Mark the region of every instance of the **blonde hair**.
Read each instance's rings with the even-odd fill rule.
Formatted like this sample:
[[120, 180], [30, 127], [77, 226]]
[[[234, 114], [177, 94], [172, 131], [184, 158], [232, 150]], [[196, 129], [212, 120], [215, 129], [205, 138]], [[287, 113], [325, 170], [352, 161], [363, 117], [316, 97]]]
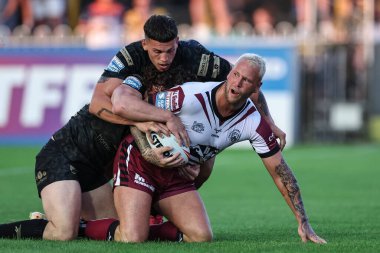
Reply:
[[245, 53], [239, 57], [236, 63], [236, 64], [241, 61], [243, 60], [247, 60], [252, 67], [258, 67], [259, 69], [259, 77], [261, 81], [266, 71], [266, 64], [263, 58], [260, 56], [256, 54], [250, 53]]

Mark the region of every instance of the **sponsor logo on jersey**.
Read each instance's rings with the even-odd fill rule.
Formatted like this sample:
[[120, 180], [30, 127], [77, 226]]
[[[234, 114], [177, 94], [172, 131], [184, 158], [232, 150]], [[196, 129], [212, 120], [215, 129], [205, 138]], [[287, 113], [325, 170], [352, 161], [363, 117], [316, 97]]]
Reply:
[[36, 176], [35, 178], [37, 185], [41, 184], [43, 182], [47, 179], [47, 172], [45, 171], [38, 171]]
[[218, 136], [219, 132], [223, 131], [220, 129], [214, 128], [215, 133], [210, 135], [213, 137], [218, 138], [219, 138], [219, 134]]
[[202, 133], [205, 129], [203, 123], [200, 123], [196, 121], [195, 120], [191, 128], [192, 130], [198, 133]]
[[118, 73], [125, 67], [123, 63], [122, 64], [121, 60], [116, 56], [115, 55], [107, 67], [106, 70], [114, 72], [118, 72]]
[[216, 78], [219, 75], [220, 71], [220, 58], [217, 56], [213, 56], [214, 60], [214, 62], [212, 74], [212, 78]]
[[168, 101], [167, 102], [170, 107], [169, 107], [172, 112], [173, 110], [173, 112], [177, 110], [178, 108], [179, 110], [179, 90], [174, 91], [169, 93], [170, 94], [170, 98], [166, 100]]
[[149, 189], [154, 192], [155, 191], [155, 187], [145, 182], [147, 181], [141, 176], [137, 173], [136, 172], [134, 182], [137, 184], [141, 185], [148, 188]]
[[142, 84], [139, 79], [134, 76], [128, 76], [123, 82], [123, 84], [125, 84], [139, 91], [140, 91], [141, 87], [142, 89]]
[[131, 56], [130, 55], [126, 48], [122, 48], [120, 51], [126, 61], [128, 65], [129, 66], [133, 66], [134, 64], [134, 63]]
[[198, 71], [197, 75], [200, 76], [206, 76], [208, 68], [210, 57], [210, 55], [204, 54], [202, 54], [202, 55]]
[[205, 145], [198, 145], [194, 146], [191, 146], [190, 149], [191, 160], [194, 160], [194, 158], [198, 161], [196, 162], [201, 164], [213, 157], [216, 156], [219, 151], [217, 148], [211, 146]]
[[180, 109], [181, 105], [180, 104], [180, 90], [178, 89], [174, 89], [176, 90], [172, 90], [164, 92], [160, 92], [156, 94], [156, 99], [155, 106], [165, 110], [168, 110], [174, 112], [179, 109]]
[[275, 139], [275, 137], [273, 131], [272, 133], [269, 137], [268, 139], [270, 143], [271, 142]]
[[229, 132], [228, 138], [230, 142], [236, 142], [240, 140], [241, 134], [239, 130], [237, 129], [233, 130], [230, 134]]
[[166, 93], [168, 92], [160, 92], [156, 94], [156, 99], [155, 106], [162, 109], [167, 110], [166, 105]]
[[70, 172], [75, 175], [75, 173], [76, 175], [78, 171], [77, 170], [74, 166], [70, 165]]

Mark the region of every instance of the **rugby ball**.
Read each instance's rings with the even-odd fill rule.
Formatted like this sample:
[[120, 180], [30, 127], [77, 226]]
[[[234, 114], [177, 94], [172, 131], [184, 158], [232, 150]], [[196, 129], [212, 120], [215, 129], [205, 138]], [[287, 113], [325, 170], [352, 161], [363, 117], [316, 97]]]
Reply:
[[184, 146], [180, 146], [177, 142], [175, 137], [172, 133], [170, 136], [163, 135], [162, 137], [158, 134], [154, 132], [151, 132], [151, 139], [153, 140], [153, 144], [147, 137], [149, 143], [152, 148], [157, 148], [165, 146], [173, 147], [170, 151], [165, 152], [164, 155], [165, 157], [169, 157], [173, 156], [173, 154], [179, 153], [186, 163], [188, 162], [190, 154], [190, 151], [188, 147]]

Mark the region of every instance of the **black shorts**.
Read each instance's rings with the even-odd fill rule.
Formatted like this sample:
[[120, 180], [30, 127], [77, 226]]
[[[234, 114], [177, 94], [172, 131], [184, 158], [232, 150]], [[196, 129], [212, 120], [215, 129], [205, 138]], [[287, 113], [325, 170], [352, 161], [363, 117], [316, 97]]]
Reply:
[[49, 141], [42, 149], [36, 157], [35, 172], [35, 178], [39, 196], [41, 196], [41, 192], [44, 187], [54, 182], [66, 180], [75, 180], [79, 182], [82, 192], [87, 192], [95, 189], [103, 185], [111, 180], [111, 177], [106, 177], [103, 171], [97, 169], [96, 166], [88, 162], [87, 159], [80, 155], [78, 150], [78, 159], [75, 161], [70, 161], [62, 152], [58, 143], [51, 139]]

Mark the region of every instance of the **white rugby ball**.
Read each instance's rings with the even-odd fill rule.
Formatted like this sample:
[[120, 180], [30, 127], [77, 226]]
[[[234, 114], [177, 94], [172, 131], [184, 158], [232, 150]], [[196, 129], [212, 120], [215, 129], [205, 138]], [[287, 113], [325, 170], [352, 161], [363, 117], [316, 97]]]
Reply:
[[188, 147], [184, 146], [180, 146], [177, 142], [175, 137], [172, 133], [170, 136], [163, 135], [163, 137], [154, 132], [151, 132], [151, 139], [153, 140], [153, 144], [148, 138], [149, 145], [153, 148], [157, 148], [165, 146], [173, 147], [170, 151], [164, 153], [165, 158], [166, 157], [170, 157], [174, 155], [173, 154], [179, 153], [186, 163], [188, 162], [190, 154], [190, 151]]

